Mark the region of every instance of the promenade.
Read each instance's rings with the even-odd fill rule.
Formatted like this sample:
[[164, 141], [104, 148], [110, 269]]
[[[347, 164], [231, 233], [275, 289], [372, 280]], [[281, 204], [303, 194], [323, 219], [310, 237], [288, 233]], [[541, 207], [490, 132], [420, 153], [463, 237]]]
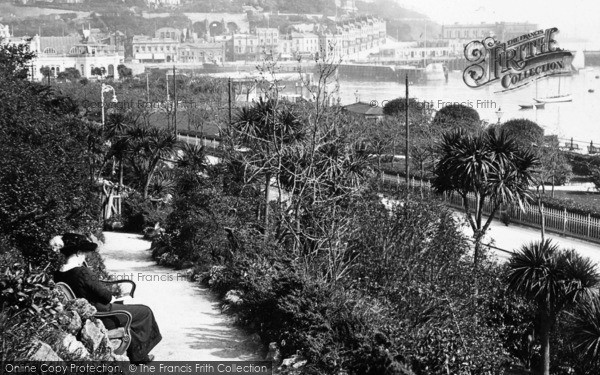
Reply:
[[235, 327], [231, 317], [221, 313], [217, 299], [210, 290], [188, 280], [184, 272], [175, 270], [157, 265], [151, 257], [150, 242], [142, 239], [141, 235], [113, 232], [104, 232], [106, 242], [100, 251], [108, 271], [111, 275], [119, 279], [126, 278], [135, 281], [137, 285], [134, 299], [125, 302], [129, 304], [145, 304], [153, 310], [162, 335], [163, 339], [152, 352], [158, 361], [183, 361], [187, 360], [206, 361], [224, 361], [259, 360], [256, 352], [257, 348], [243, 331]]
[[[511, 224], [506, 226], [498, 220], [494, 220], [489, 229], [483, 242], [507, 251], [513, 251], [518, 249], [524, 244], [541, 240], [541, 230], [526, 226], [515, 224]], [[600, 265], [600, 245], [570, 237], [547, 232], [544, 237], [550, 239], [564, 249], [574, 249], [580, 254], [590, 258]], [[468, 238], [472, 238], [472, 231], [466, 222], [464, 213], [456, 212], [456, 217], [463, 223], [462, 227], [463, 231]], [[492, 249], [492, 252], [499, 261], [507, 261], [511, 254], [501, 250]]]

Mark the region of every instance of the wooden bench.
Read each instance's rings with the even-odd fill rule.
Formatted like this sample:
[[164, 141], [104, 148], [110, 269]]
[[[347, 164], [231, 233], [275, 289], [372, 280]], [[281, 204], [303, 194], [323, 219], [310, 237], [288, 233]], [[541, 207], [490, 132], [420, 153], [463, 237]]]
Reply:
[[[113, 310], [109, 312], [97, 312], [94, 316], [104, 322], [110, 319], [117, 327], [113, 329], [108, 330], [108, 337], [113, 345], [113, 352], [118, 355], [122, 355], [125, 354], [131, 342], [131, 330], [132, 316], [130, 312], [122, 310]], [[69, 285], [63, 282], [59, 282], [55, 284], [57, 289], [64, 295], [67, 300], [72, 300], [77, 298]], [[125, 282], [132, 284], [132, 288], [129, 294], [132, 298], [135, 291], [136, 286], [134, 282], [130, 280], [104, 281], [100, 281], [107, 284], [113, 284]], [[125, 322], [123, 325], [119, 319], [119, 317], [124, 318]], [[113, 302], [113, 307], [116, 305]]]

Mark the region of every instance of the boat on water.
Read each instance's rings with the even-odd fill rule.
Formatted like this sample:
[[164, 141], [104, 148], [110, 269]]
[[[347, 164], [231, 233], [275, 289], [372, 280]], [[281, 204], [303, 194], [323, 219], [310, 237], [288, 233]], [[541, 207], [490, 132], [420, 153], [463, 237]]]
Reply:
[[545, 103], [532, 103], [530, 104], [519, 104], [520, 109], [533, 109], [534, 107], [537, 109], [544, 109], [545, 107]]
[[[540, 98], [537, 97], [537, 86], [536, 87], [536, 97], [533, 99], [538, 103], [550, 103], [571, 102], [572, 100], [572, 95], [570, 94], [561, 94], [561, 78], [559, 75], [558, 80], [558, 90], [557, 95], [544, 97]], [[536, 85], [537, 85], [537, 81], [536, 80]]]
[[567, 102], [571, 102], [572, 100], [572, 95], [570, 94], [567, 94], [563, 95], [559, 95], [542, 98], [534, 98], [535, 101], [539, 103], [552, 103]]
[[427, 81], [431, 81], [448, 80], [448, 68], [442, 63], [431, 63], [426, 66], [425, 71], [425, 76]]

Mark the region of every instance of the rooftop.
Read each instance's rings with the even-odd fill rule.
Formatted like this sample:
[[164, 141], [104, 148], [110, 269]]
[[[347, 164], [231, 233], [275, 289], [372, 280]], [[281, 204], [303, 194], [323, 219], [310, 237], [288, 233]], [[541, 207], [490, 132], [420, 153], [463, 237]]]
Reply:
[[366, 116], [383, 116], [383, 108], [378, 106], [372, 106], [371, 104], [362, 102], [358, 102], [356, 103], [350, 104], [342, 107], [346, 110], [353, 113], [360, 114]]

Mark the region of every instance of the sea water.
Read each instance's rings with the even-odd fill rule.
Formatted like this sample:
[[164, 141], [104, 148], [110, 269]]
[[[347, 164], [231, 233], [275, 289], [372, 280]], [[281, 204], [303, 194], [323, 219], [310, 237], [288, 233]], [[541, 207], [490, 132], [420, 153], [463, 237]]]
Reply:
[[[559, 136], [562, 145], [572, 138], [582, 149], [593, 141], [595, 146], [600, 146], [600, 68], [587, 67], [570, 76], [544, 78], [519, 89], [506, 92], [500, 92], [502, 86], [494, 84], [475, 89], [470, 88], [463, 83], [461, 71], [451, 71], [447, 81], [433, 81], [409, 84], [409, 96], [429, 105], [432, 109], [437, 110], [450, 103], [461, 103], [472, 107], [479, 112], [481, 118], [490, 123], [497, 123], [499, 113], [501, 122], [524, 118], [535, 122], [544, 128], [546, 135], [554, 134]], [[381, 106], [384, 101], [405, 96], [404, 82], [372, 82], [341, 80], [339, 93], [342, 105], [353, 103], [358, 99], [363, 102]], [[546, 103], [545, 109], [521, 109], [518, 104], [532, 104], [536, 98], [559, 95], [559, 84], [561, 95], [572, 94], [572, 102]]]

